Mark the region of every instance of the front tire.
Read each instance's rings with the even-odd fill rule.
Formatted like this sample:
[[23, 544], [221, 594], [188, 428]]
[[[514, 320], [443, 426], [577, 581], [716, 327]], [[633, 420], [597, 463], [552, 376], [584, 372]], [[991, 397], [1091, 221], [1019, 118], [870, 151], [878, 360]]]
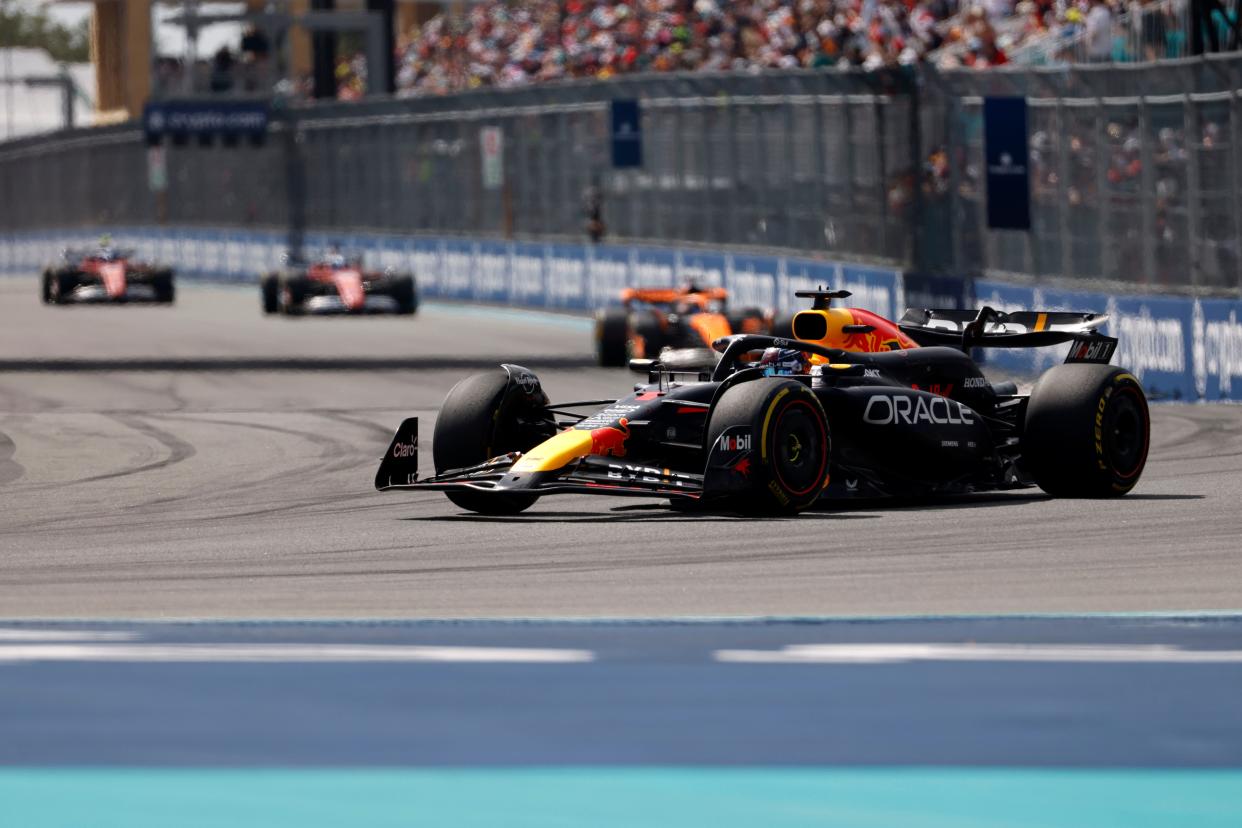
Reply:
[[706, 447], [709, 452], [727, 429], [745, 426], [751, 435], [750, 460], [746, 474], [746, 493], [730, 497], [729, 504], [742, 512], [764, 514], [795, 514], [813, 505], [829, 482], [831, 443], [827, 417], [816, 395], [800, 381], [772, 377], [754, 380], [728, 388], [711, 411]]
[[279, 286], [282, 297], [282, 308], [285, 315], [292, 316], [302, 314], [307, 290], [307, 279], [300, 275], [284, 275], [279, 282]]
[[418, 307], [418, 303], [414, 278], [410, 275], [406, 274], [393, 277], [392, 282], [392, 295], [398, 306], [397, 314], [402, 315], [414, 315]]
[[1044, 374], [1033, 388], [1025, 419], [1025, 431], [1022, 441], [1023, 463], [1039, 487], [1053, 496], [1088, 498], [1117, 497], [1128, 493], [1138, 481], [1146, 463], [1150, 438], [1150, 419], [1147, 401], [1141, 385], [1131, 373], [1109, 365], [1073, 363], [1056, 366]]
[[600, 365], [606, 367], [624, 367], [628, 362], [630, 350], [629, 314], [627, 309], [618, 307], [604, 309], [597, 316], [595, 329], [597, 358]]
[[264, 314], [276, 314], [280, 309], [280, 288], [276, 274], [269, 274], [262, 275], [260, 283], [262, 302], [262, 307]]
[[175, 284], [173, 272], [169, 270], [162, 270], [154, 273], [152, 277], [152, 288], [154, 292], [156, 301], [165, 304], [172, 304], [175, 300]]
[[53, 276], [53, 272], [45, 270], [42, 274], [41, 279], [41, 297], [43, 305], [52, 304], [53, 300], [53, 290], [52, 286]]
[[[436, 473], [472, 466], [509, 452], [530, 450], [539, 440], [532, 441], [504, 411], [505, 394], [509, 380], [506, 372], [499, 370], [468, 377], [457, 383], [450, 391], [438, 415], [433, 434], [433, 457]], [[445, 493], [454, 504], [465, 510], [488, 515], [510, 515], [520, 513], [535, 503], [537, 495], [467, 491], [450, 491]]]

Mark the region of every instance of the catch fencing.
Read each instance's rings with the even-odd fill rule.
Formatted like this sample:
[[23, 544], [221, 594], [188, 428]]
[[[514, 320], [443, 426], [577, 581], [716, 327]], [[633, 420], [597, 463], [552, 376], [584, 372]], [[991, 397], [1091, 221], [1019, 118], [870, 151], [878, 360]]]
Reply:
[[[873, 72], [838, 71], [661, 75], [471, 92], [453, 96], [274, 108], [270, 131], [261, 146], [187, 143], [166, 148], [164, 170], [153, 170], [140, 128], [130, 125], [46, 136], [0, 145], [0, 226], [15, 231], [117, 226], [240, 227], [283, 233], [296, 244], [304, 232], [369, 232], [565, 242], [583, 240], [592, 204], [599, 205], [608, 241], [773, 251], [953, 275], [1205, 294], [1238, 290], [1242, 238], [1242, 58], [1213, 56], [1158, 64], [946, 71], [923, 67]], [[983, 182], [982, 99], [994, 95], [1024, 95], [1031, 108], [1032, 231], [989, 231]], [[643, 165], [635, 170], [611, 167], [610, 104], [615, 99], [637, 99], [641, 106]], [[499, 127], [502, 140], [488, 170], [481, 141], [487, 127]], [[152, 179], [166, 179], [166, 189], [153, 192]]]

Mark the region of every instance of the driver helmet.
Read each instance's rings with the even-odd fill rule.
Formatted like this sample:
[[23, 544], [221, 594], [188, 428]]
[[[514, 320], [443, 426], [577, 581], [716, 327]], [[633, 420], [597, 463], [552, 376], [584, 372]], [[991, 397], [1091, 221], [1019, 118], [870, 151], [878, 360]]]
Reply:
[[797, 375], [807, 373], [808, 368], [807, 361], [803, 352], [796, 349], [770, 347], [765, 349], [756, 366], [762, 368], [765, 376]]

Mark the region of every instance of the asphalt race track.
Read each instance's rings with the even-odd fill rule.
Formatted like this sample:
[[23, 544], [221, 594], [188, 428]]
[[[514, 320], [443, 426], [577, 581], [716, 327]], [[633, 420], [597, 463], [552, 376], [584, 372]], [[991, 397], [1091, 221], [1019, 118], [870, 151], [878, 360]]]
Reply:
[[588, 319], [431, 303], [415, 318], [265, 319], [254, 288], [181, 285], [177, 307], [43, 307], [32, 279], [0, 281], [0, 796], [8, 820], [25, 828], [400, 825], [814, 827], [819, 826], [1057, 828], [1234, 828], [1242, 818], [1241, 571], [1242, 407], [1157, 405], [1151, 461], [1137, 492], [1117, 502], [1056, 501], [1036, 493], [829, 508], [778, 521], [674, 513], [657, 500], [551, 497], [513, 519], [462, 515], [441, 494], [376, 493], [376, 463], [401, 419], [417, 415], [429, 436], [441, 398], [463, 374], [510, 360], [538, 371], [554, 400], [617, 397], [637, 379], [627, 371], [594, 368]]
[[675, 514], [653, 501], [579, 497], [548, 498], [519, 518], [489, 519], [461, 514], [440, 494], [375, 493], [374, 467], [398, 421], [416, 414], [428, 435], [439, 401], [461, 374], [504, 358], [538, 370], [554, 399], [618, 396], [636, 379], [626, 371], [590, 368], [590, 327], [584, 319], [431, 304], [415, 318], [319, 319], [263, 318], [256, 289], [183, 285], [176, 307], [42, 307], [33, 278], [0, 282], [0, 618], [197, 617], [490, 617], [760, 615], [1226, 610], [1242, 607], [1242, 474], [1242, 409], [1229, 406], [1156, 406], [1151, 463], [1135, 494], [1111, 503], [1052, 500], [1033, 492], [935, 502], [832, 509], [774, 521]]

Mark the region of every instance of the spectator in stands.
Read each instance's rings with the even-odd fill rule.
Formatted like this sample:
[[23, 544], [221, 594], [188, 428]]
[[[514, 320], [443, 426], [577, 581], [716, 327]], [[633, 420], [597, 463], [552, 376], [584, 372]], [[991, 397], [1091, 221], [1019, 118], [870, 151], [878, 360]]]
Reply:
[[234, 85], [233, 71], [234, 65], [234, 59], [232, 53], [227, 46], [222, 46], [216, 53], [213, 59], [210, 74], [210, 88], [212, 92], [227, 92], [232, 90]]
[[1087, 59], [1091, 62], [1107, 62], [1111, 60], [1113, 51], [1112, 24], [1112, 13], [1106, 0], [1090, 0], [1090, 8], [1086, 16]]

